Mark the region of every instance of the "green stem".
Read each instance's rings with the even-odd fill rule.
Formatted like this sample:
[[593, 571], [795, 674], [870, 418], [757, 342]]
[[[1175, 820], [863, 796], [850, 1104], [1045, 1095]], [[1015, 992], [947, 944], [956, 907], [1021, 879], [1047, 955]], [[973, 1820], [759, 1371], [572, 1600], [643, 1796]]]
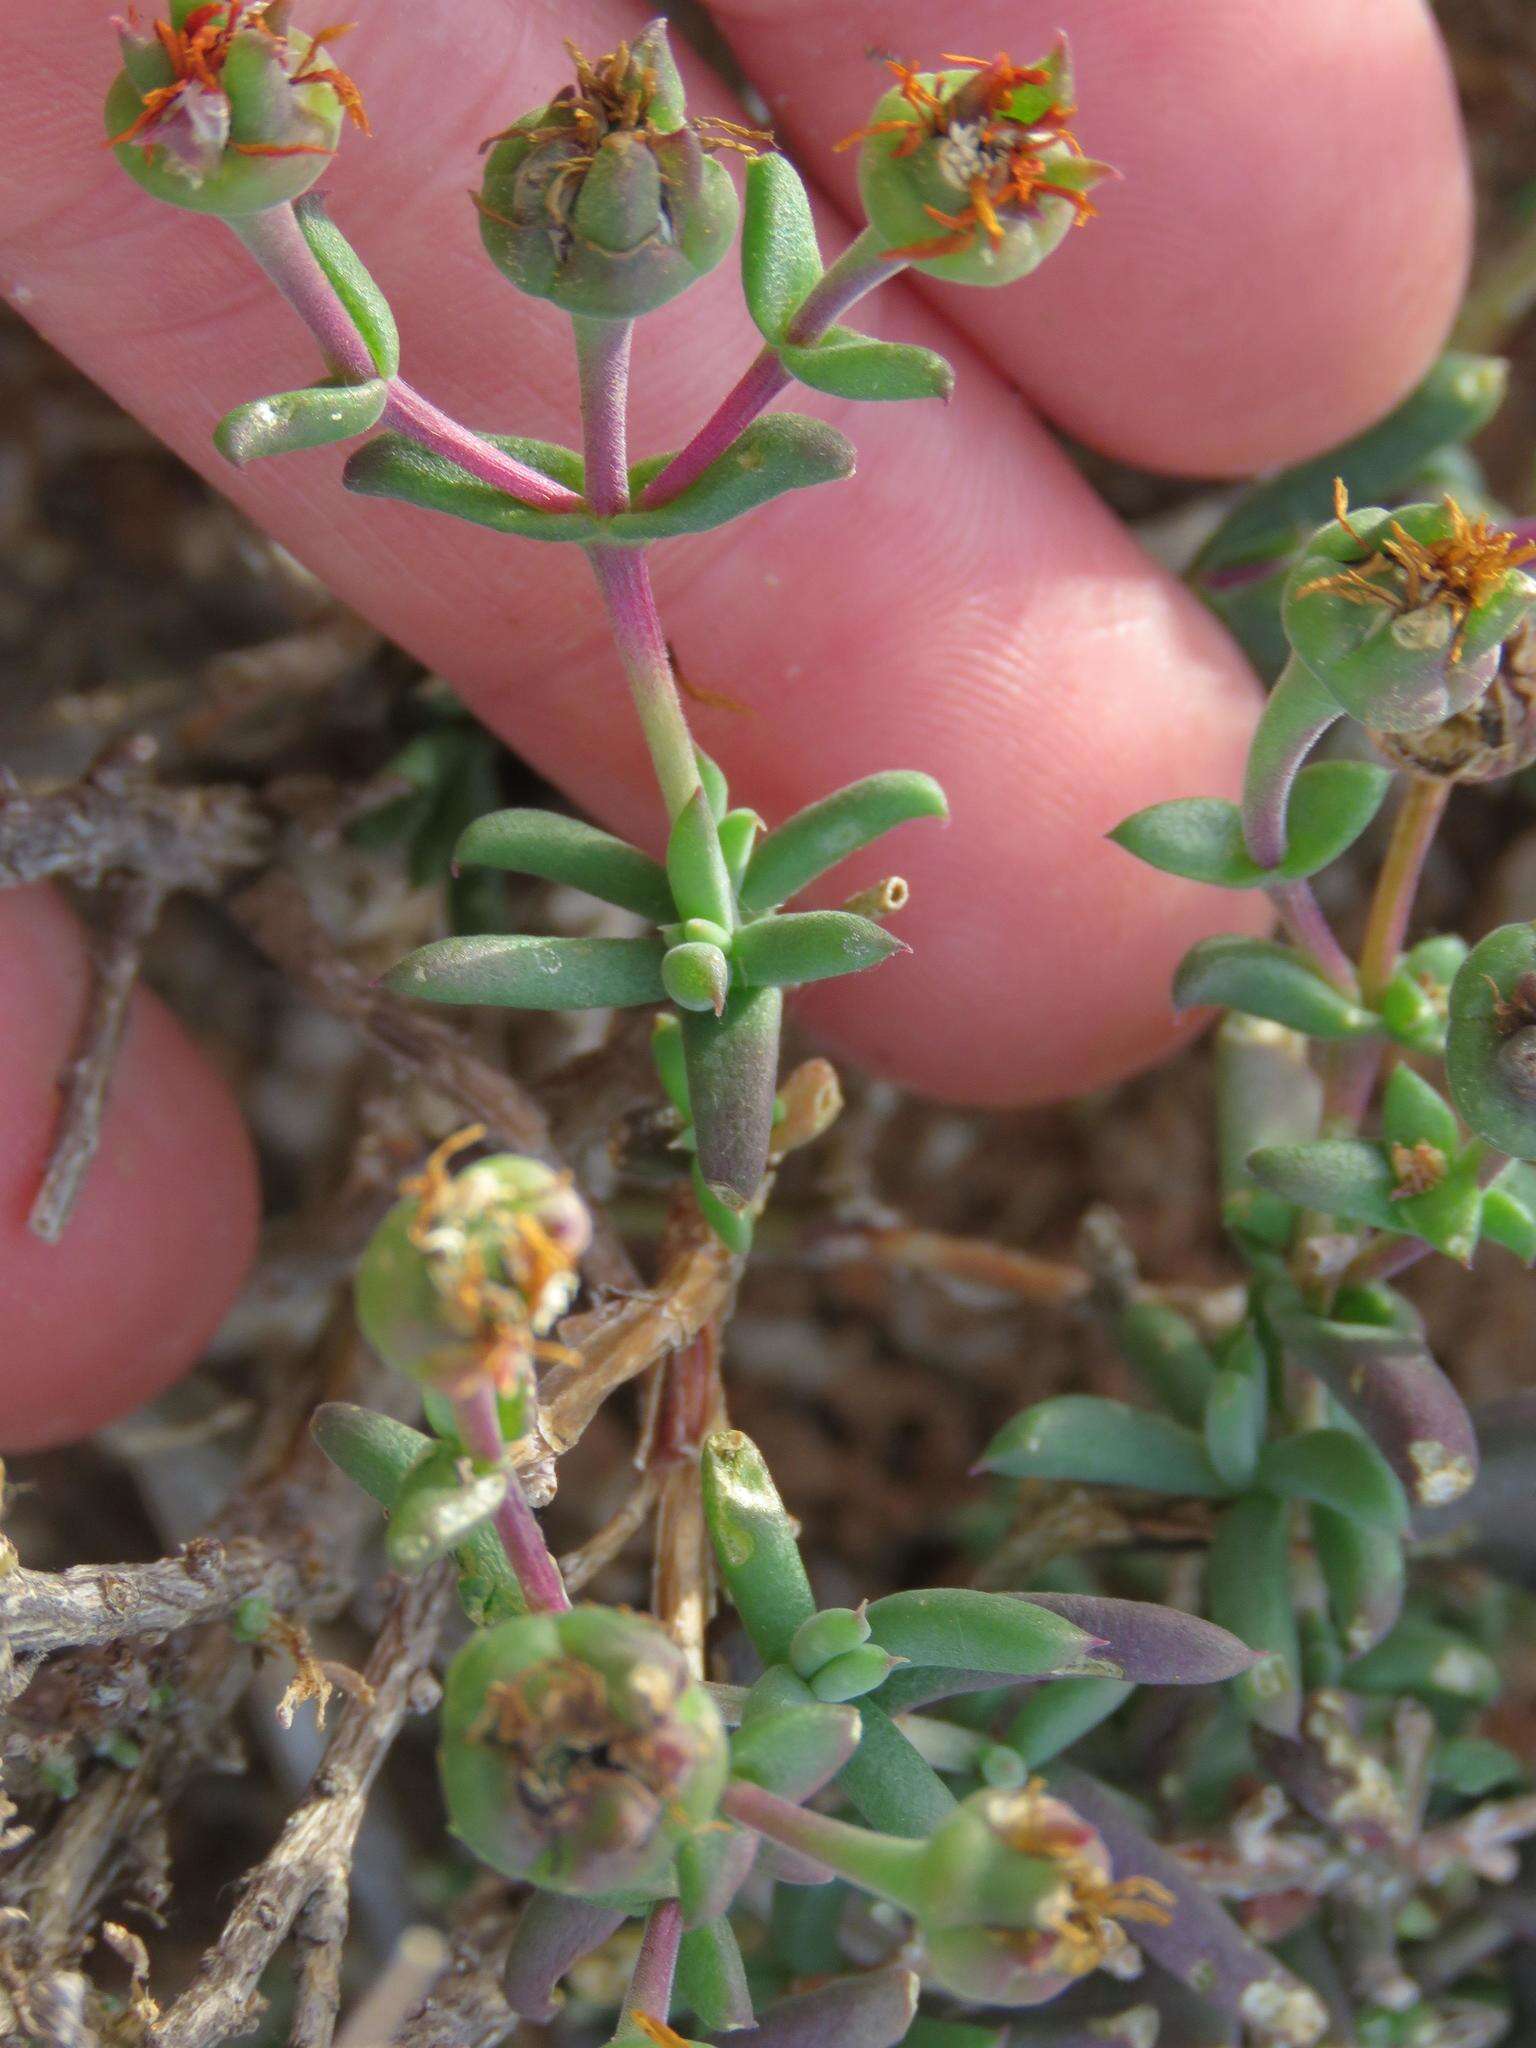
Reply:
[[744, 1780], [729, 1783], [721, 1800], [721, 1813], [761, 1835], [808, 1858], [863, 1889], [912, 1911], [919, 1905], [919, 1875], [926, 1852], [926, 1844], [866, 1830], [815, 1811], [809, 1811]]
[[1283, 860], [1286, 850], [1286, 816], [1290, 794], [1298, 771], [1320, 738], [1344, 715], [1341, 708], [1305, 667], [1292, 656], [1271, 694], [1250, 747], [1243, 799], [1243, 828], [1249, 854], [1261, 867], [1274, 868]]

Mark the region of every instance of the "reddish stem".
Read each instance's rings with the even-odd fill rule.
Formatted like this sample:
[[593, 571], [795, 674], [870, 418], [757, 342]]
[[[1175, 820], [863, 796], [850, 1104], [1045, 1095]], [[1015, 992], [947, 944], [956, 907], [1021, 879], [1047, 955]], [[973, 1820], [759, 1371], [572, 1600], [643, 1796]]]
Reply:
[[675, 1898], [658, 1902], [650, 1912], [625, 1999], [620, 2023], [638, 2012], [664, 2024], [668, 2018], [683, 1927], [682, 1905]]
[[[572, 1606], [559, 1569], [544, 1540], [543, 1533], [515, 1471], [507, 1471], [507, 1492], [493, 1520], [510, 1564], [531, 1611], [564, 1612]], [[455, 1401], [455, 1421], [466, 1450], [475, 1461], [502, 1466], [505, 1447], [495, 1393], [486, 1387]]]
[[[793, 381], [773, 345], [766, 345], [699, 431], [648, 485], [641, 500], [647, 510], [669, 502], [696, 481], [725, 452], [745, 428]], [[905, 260], [887, 253], [872, 230], [867, 228], [821, 278], [791, 322], [784, 339], [792, 345], [805, 345], [819, 340], [854, 303], [905, 267]]]
[[[313, 335], [333, 375], [350, 382], [375, 381], [379, 373], [371, 354], [306, 239], [292, 205], [272, 208], [231, 223], [240, 240]], [[583, 505], [579, 495], [511, 456], [447, 415], [397, 375], [387, 380], [388, 399], [380, 425], [396, 429], [485, 482], [535, 509], [574, 511]]]

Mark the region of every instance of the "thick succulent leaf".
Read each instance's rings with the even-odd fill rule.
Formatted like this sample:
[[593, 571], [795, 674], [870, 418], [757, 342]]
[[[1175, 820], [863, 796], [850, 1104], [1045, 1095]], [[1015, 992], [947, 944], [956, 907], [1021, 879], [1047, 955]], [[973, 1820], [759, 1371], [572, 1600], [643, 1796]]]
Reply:
[[1207, 1453], [1221, 1480], [1234, 1491], [1245, 1490], [1252, 1481], [1267, 1430], [1269, 1406], [1268, 1365], [1253, 1329], [1246, 1327], [1226, 1352], [1220, 1369], [1214, 1374], [1205, 1403], [1202, 1425]]
[[777, 1083], [782, 995], [777, 988], [734, 990], [721, 1016], [688, 1012], [682, 1018], [682, 1035], [699, 1170], [705, 1185], [729, 1209], [744, 1210], [757, 1195], [768, 1163]]
[[1536, 923], [1503, 926], [1483, 939], [1468, 956], [1452, 982], [1445, 1065], [1452, 1097], [1463, 1119], [1478, 1136], [1516, 1159], [1536, 1159], [1536, 1061], [1518, 1062], [1511, 1045], [1521, 1028], [1523, 978], [1536, 975]]
[[1134, 1302], [1115, 1317], [1113, 1328], [1116, 1345], [1151, 1394], [1179, 1421], [1200, 1428], [1216, 1368], [1211, 1353], [1186, 1318], [1165, 1303], [1149, 1299]]
[[1125, 1680], [1160, 1685], [1202, 1685], [1225, 1681], [1252, 1667], [1255, 1654], [1231, 1632], [1197, 1616], [1153, 1602], [1084, 1594], [1031, 1591], [1009, 1596], [1044, 1607], [1074, 1623], [1098, 1641], [1092, 1660], [1114, 1665]]
[[1240, 808], [1234, 803], [1214, 798], [1181, 799], [1152, 806], [1131, 816], [1109, 835], [1118, 845], [1153, 867], [1192, 880], [1237, 889], [1249, 889], [1282, 880], [1304, 879], [1332, 863], [1357, 839], [1374, 818], [1393, 779], [1390, 770], [1365, 762], [1325, 761], [1303, 768], [1296, 780], [1287, 812], [1287, 854], [1275, 869], [1263, 869], [1246, 853]]
[[801, 346], [781, 342], [776, 351], [783, 366], [798, 381], [810, 387], [845, 399], [876, 402], [935, 398], [948, 400], [956, 379], [951, 365], [936, 352], [919, 346], [886, 342], [843, 327], [834, 327], [816, 344]]
[[438, 1003], [483, 1005], [553, 1011], [652, 1004], [666, 999], [660, 971], [665, 948], [661, 939], [551, 938], [520, 935], [492, 935], [438, 940], [414, 951], [384, 978], [395, 994]]
[[317, 1409], [310, 1423], [311, 1433], [322, 1452], [341, 1471], [386, 1510], [392, 1509], [408, 1473], [432, 1449], [433, 1439], [395, 1418], [343, 1402], [327, 1402]]
[[682, 1937], [677, 1962], [677, 1989], [682, 2004], [693, 2014], [696, 2025], [705, 2032], [750, 2030], [755, 2016], [741, 1951], [729, 1920], [722, 1916], [688, 1929]]
[[1273, 1021], [1321, 1040], [1344, 1040], [1379, 1031], [1379, 1019], [1337, 990], [1294, 950], [1277, 942], [1234, 936], [1221, 936], [1199, 942], [1182, 960], [1173, 981], [1173, 1001], [1179, 1011], [1210, 1006], [1231, 1008]]
[[1002, 1740], [1019, 1754], [1027, 1769], [1034, 1771], [1065, 1751], [1117, 1710], [1135, 1689], [1131, 1682], [1101, 1677], [1064, 1677], [1031, 1689], [1008, 1725]]
[[1198, 584], [1213, 570], [1266, 562], [1291, 553], [1331, 516], [1334, 478], [1342, 478], [1354, 503], [1382, 503], [1410, 480], [1425, 458], [1480, 431], [1498, 408], [1507, 385], [1508, 365], [1497, 358], [1448, 350], [1393, 412], [1358, 436], [1245, 491], [1200, 554], [1192, 573]]
[[1044, 1607], [1009, 1595], [961, 1588], [912, 1589], [877, 1600], [866, 1609], [873, 1643], [916, 1666], [996, 1672], [1000, 1677], [1031, 1677], [1079, 1669], [1094, 1662], [1095, 1640], [1085, 1629]]
[[866, 970], [910, 948], [870, 919], [844, 911], [814, 911], [772, 916], [743, 928], [737, 935], [733, 958], [744, 982], [752, 986], [792, 987]]
[[400, 346], [396, 322], [385, 297], [352, 248], [327, 213], [322, 195], [311, 191], [295, 203], [295, 212], [307, 244], [345, 307], [369, 351], [381, 377], [392, 378], [399, 372]]
[[535, 2024], [553, 2018], [564, 1996], [556, 1988], [574, 1965], [608, 1940], [627, 1917], [623, 1909], [600, 1902], [540, 1889], [530, 1890], [520, 1912], [509, 1949], [499, 1971], [499, 1988], [513, 2012]]
[[1207, 1557], [1205, 1580], [1206, 1606], [1211, 1618], [1263, 1656], [1264, 1662], [1234, 1680], [1234, 1690], [1254, 1719], [1278, 1733], [1293, 1735], [1298, 1724], [1300, 1651], [1290, 1580], [1289, 1510], [1283, 1502], [1268, 1494], [1252, 1493], [1227, 1508], [1219, 1519]]
[[362, 383], [326, 385], [281, 393], [238, 406], [224, 416], [215, 430], [214, 441], [220, 452], [237, 467], [244, 467], [255, 460], [334, 444], [368, 433], [382, 417], [389, 395], [382, 379]]
[[751, 1716], [731, 1737], [731, 1774], [798, 1803], [818, 1792], [844, 1767], [858, 1746], [861, 1723], [855, 1706], [814, 1703], [781, 1707]]
[[1449, 1157], [1461, 1150], [1462, 1136], [1455, 1112], [1428, 1080], [1400, 1061], [1389, 1076], [1382, 1103], [1382, 1132], [1386, 1142], [1410, 1147], [1422, 1143], [1430, 1144]]
[[1314, 1501], [1309, 1516], [1314, 1553], [1328, 1593], [1330, 1613], [1344, 1649], [1351, 1659], [1370, 1649], [1393, 1628], [1402, 1610], [1406, 1579], [1405, 1548], [1398, 1530], [1361, 1521]]
[[[711, 530], [789, 491], [847, 478], [856, 466], [853, 445], [830, 425], [794, 414], [774, 413], [755, 421], [691, 486], [660, 508], [632, 510], [602, 520], [585, 511], [553, 511], [530, 507], [400, 434], [385, 433], [367, 444], [350, 459], [343, 480], [359, 494], [391, 498], [526, 538], [586, 544], [602, 540], [634, 545], [682, 534]], [[570, 450], [526, 438], [486, 435], [495, 446], [572, 489], [582, 489], [582, 463]], [[631, 496], [637, 503], [645, 487], [672, 459], [663, 455], [637, 465], [630, 473]]]
[[1302, 1142], [1316, 1135], [1321, 1120], [1322, 1082], [1309, 1060], [1307, 1043], [1303, 1036], [1264, 1019], [1233, 1013], [1224, 1018], [1216, 1036], [1217, 1130], [1221, 1172], [1223, 1224], [1246, 1244], [1282, 1251], [1290, 1244], [1295, 1214], [1293, 1205], [1261, 1186], [1247, 1164], [1253, 1153], [1272, 1145]]
[[1392, 1324], [1319, 1318], [1310, 1313], [1291, 1288], [1280, 1284], [1265, 1294], [1264, 1309], [1289, 1363], [1316, 1373], [1343, 1407], [1366, 1432], [1401, 1481], [1415, 1507], [1443, 1506], [1467, 1492], [1477, 1476], [1478, 1439], [1461, 1397], [1430, 1354], [1422, 1330], [1411, 1318]]
[[490, 1519], [505, 1497], [508, 1482], [505, 1471], [477, 1472], [463, 1470], [465, 1462], [453, 1447], [442, 1446], [423, 1457], [403, 1481], [393, 1506], [386, 1538], [387, 1553], [396, 1571], [417, 1573], [461, 1546]]
[[1474, 1160], [1466, 1159], [1449, 1164], [1443, 1180], [1423, 1194], [1404, 1196], [1392, 1161], [1382, 1147], [1363, 1140], [1341, 1139], [1262, 1149], [1251, 1157], [1249, 1167], [1261, 1184], [1295, 1204], [1399, 1234], [1415, 1235], [1457, 1260], [1467, 1262], [1475, 1249], [1482, 1207]]
[[1486, 1705], [1498, 1694], [1502, 1681], [1497, 1662], [1469, 1635], [1410, 1610], [1377, 1646], [1355, 1661], [1349, 1669], [1348, 1682], [1353, 1691], [1393, 1697], [1406, 1694]]
[[825, 2048], [832, 2042], [839, 2048], [892, 2048], [909, 2037], [920, 1988], [918, 1977], [902, 1967], [889, 1966], [831, 1980], [776, 2002], [763, 2014], [757, 2026], [734, 2037], [742, 2048]]
[[925, 1836], [954, 1810], [957, 1803], [953, 1793], [882, 1707], [872, 1699], [858, 1702], [861, 1725], [860, 1745], [839, 1776], [838, 1785], [861, 1818], [872, 1828], [906, 1837]]
[[679, 918], [707, 920], [729, 932], [735, 920], [734, 894], [720, 844], [717, 823], [702, 785], [678, 814], [669, 836], [666, 874]]
[[808, 196], [796, 171], [786, 158], [772, 151], [751, 159], [747, 164], [741, 242], [741, 262], [744, 293], [751, 317], [766, 341], [780, 343], [796, 310], [820, 279], [823, 269]]
[[1295, 1433], [1269, 1444], [1259, 1460], [1256, 1484], [1280, 1496], [1316, 1504], [1388, 1530], [1401, 1531], [1408, 1525], [1408, 1505], [1402, 1486], [1381, 1456], [1364, 1437], [1348, 1429], [1322, 1428]]
[[701, 1461], [703, 1507], [713, 1549], [728, 1594], [765, 1666], [785, 1663], [795, 1631], [818, 1611], [801, 1558], [794, 1527], [758, 1447], [739, 1431], [721, 1431], [705, 1439]]
[[925, 817], [947, 818], [949, 806], [942, 790], [932, 777], [920, 772], [893, 770], [868, 776], [807, 807], [766, 836], [753, 853], [740, 894], [742, 911], [755, 915], [788, 900], [828, 870], [900, 824]]
[[1226, 1489], [1195, 1432], [1162, 1416], [1098, 1396], [1064, 1395], [1048, 1399], [1022, 1412], [996, 1434], [980, 1462], [981, 1469], [1006, 1475], [1138, 1488], [1168, 1494], [1220, 1497]]
[[1484, 1193], [1481, 1216], [1481, 1236], [1502, 1246], [1528, 1265], [1536, 1261], [1536, 1169], [1523, 1161], [1512, 1161]]
[[506, 809], [480, 817], [460, 836], [453, 855], [458, 865], [487, 867], [528, 875], [576, 889], [661, 925], [677, 916], [664, 867], [642, 851], [582, 820], [536, 809]]

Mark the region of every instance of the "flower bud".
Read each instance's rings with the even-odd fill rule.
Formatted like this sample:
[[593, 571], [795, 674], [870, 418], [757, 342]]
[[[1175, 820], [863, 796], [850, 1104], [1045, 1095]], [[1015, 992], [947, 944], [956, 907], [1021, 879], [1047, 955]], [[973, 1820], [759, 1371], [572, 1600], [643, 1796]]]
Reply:
[[503, 1386], [514, 1385], [576, 1293], [579, 1261], [591, 1240], [591, 1219], [569, 1180], [539, 1161], [511, 1154], [493, 1155], [454, 1174], [447, 1167], [453, 1153], [482, 1134], [473, 1128], [442, 1145], [375, 1232], [360, 1261], [355, 1288], [359, 1325], [380, 1358], [395, 1369], [451, 1394], [487, 1377]]
[[220, 0], [194, 5], [178, 0], [169, 19], [146, 29], [131, 21], [119, 25], [124, 67], [107, 95], [106, 128], [120, 163], [152, 195], [188, 209], [235, 218], [292, 201], [316, 182], [336, 152], [344, 116], [368, 132], [359, 89], [333, 62], [326, 46], [343, 31], [324, 28], [312, 37], [287, 26], [284, 7], [273, 0]]
[[1134, 1951], [1121, 1921], [1169, 1921], [1171, 1901], [1161, 1886], [1140, 1877], [1114, 1882], [1108, 1850], [1098, 1832], [1065, 1803], [1045, 1793], [1038, 1779], [1017, 1790], [986, 1789], [971, 1796], [931, 1837], [925, 1854], [917, 1915], [935, 1977], [944, 1988], [962, 1998], [1015, 2007], [1043, 2003], [1092, 1970], [1134, 1964]]
[[1371, 729], [1369, 736], [1377, 749], [1393, 766], [1426, 778], [1465, 783], [1477, 783], [1505, 779], [1536, 762], [1536, 633], [1528, 620], [1521, 623], [1503, 644], [1492, 685], [1474, 705], [1422, 730], [1394, 733]]
[[900, 63], [890, 65], [899, 83], [878, 102], [860, 139], [859, 186], [870, 224], [896, 254], [927, 274], [969, 284], [1002, 285], [1026, 275], [1059, 245], [1073, 225], [1094, 213], [1086, 193], [1111, 172], [1083, 156], [1067, 125], [1074, 112], [1070, 63], [1064, 42], [1035, 66], [1017, 67], [1004, 57], [937, 74], [921, 74]]
[[483, 244], [495, 265], [519, 288], [586, 317], [624, 319], [649, 311], [674, 297], [719, 262], [735, 235], [739, 204], [730, 179], [708, 151], [741, 145], [721, 123], [686, 123], [680, 82], [667, 47], [664, 24], [658, 22], [595, 64], [576, 53], [576, 81], [494, 140], [478, 200]]
[[440, 1765], [452, 1828], [475, 1854], [507, 1876], [582, 1897], [618, 1893], [644, 1900], [675, 1890], [674, 1858], [683, 1841], [713, 1820], [727, 1770], [727, 1740], [714, 1700], [691, 1678], [683, 1652], [648, 1618], [597, 1606], [579, 1606], [561, 1615], [525, 1615], [471, 1639], [447, 1672]]
[[798, 1627], [789, 1644], [789, 1663], [800, 1677], [809, 1681], [827, 1664], [867, 1643], [871, 1633], [870, 1624], [863, 1609], [836, 1607], [819, 1611]]
[[717, 945], [703, 941], [688, 941], [669, 948], [661, 962], [661, 978], [667, 994], [680, 1009], [721, 1016], [731, 985], [731, 968], [726, 955]]
[[1477, 705], [1497, 677], [1502, 643], [1524, 622], [1536, 600], [1536, 585], [1520, 566], [1536, 556], [1536, 543], [1516, 546], [1513, 535], [1468, 517], [1454, 501], [1351, 513], [1339, 483], [1334, 522], [1318, 531], [1287, 581], [1282, 607], [1285, 630], [1300, 661], [1349, 714], [1382, 733], [1419, 733]]

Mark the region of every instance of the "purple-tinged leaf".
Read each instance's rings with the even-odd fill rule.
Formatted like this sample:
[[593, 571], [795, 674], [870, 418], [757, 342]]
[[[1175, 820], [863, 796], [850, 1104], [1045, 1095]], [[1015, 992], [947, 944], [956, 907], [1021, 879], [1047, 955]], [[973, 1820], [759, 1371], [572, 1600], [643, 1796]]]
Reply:
[[1402, 1482], [1414, 1507], [1443, 1507], [1466, 1492], [1477, 1476], [1478, 1440], [1463, 1400], [1431, 1355], [1422, 1334], [1406, 1322], [1395, 1326], [1327, 1320], [1311, 1315], [1288, 1290], [1273, 1290], [1265, 1306], [1289, 1362], [1316, 1373], [1365, 1431]]
[[1014, 1596], [1055, 1612], [1098, 1639], [1093, 1662], [1116, 1665], [1116, 1675], [1132, 1682], [1163, 1685], [1202, 1685], [1222, 1682], [1254, 1667], [1261, 1659], [1258, 1653], [1225, 1628], [1177, 1609], [1150, 1602], [1079, 1594], [1031, 1591]]
[[757, 2027], [729, 2035], [730, 2048], [824, 2048], [835, 2041], [837, 2048], [892, 2048], [904, 2038], [916, 2012], [919, 1984], [914, 1973], [894, 1966], [831, 1981], [805, 1993], [780, 2000], [765, 2013]]
[[1536, 1494], [1536, 1392], [1521, 1392], [1477, 1409], [1478, 1430], [1484, 1446], [1482, 1466], [1474, 1485], [1451, 1505], [1418, 1513], [1414, 1532], [1455, 1556], [1476, 1560], [1494, 1572], [1523, 1584], [1536, 1584], [1536, 1518], [1530, 1505]]
[[1314, 1991], [1247, 1936], [1183, 1865], [1152, 1842], [1130, 1816], [1118, 1795], [1084, 1772], [1065, 1765], [1048, 1768], [1049, 1786], [1099, 1832], [1109, 1850], [1115, 1880], [1144, 1876], [1165, 1887], [1175, 1902], [1168, 1924], [1138, 1923], [1136, 1942], [1161, 1967], [1213, 2005], [1250, 2029], [1256, 2039], [1284, 2048], [1312, 2048], [1327, 2026], [1327, 2013]]
[[510, 2008], [522, 2018], [540, 2022], [552, 2018], [557, 2008], [553, 1996], [556, 1986], [574, 1964], [605, 1942], [625, 1920], [626, 1914], [591, 1901], [540, 1890], [531, 1893], [514, 1929], [501, 1984]]

